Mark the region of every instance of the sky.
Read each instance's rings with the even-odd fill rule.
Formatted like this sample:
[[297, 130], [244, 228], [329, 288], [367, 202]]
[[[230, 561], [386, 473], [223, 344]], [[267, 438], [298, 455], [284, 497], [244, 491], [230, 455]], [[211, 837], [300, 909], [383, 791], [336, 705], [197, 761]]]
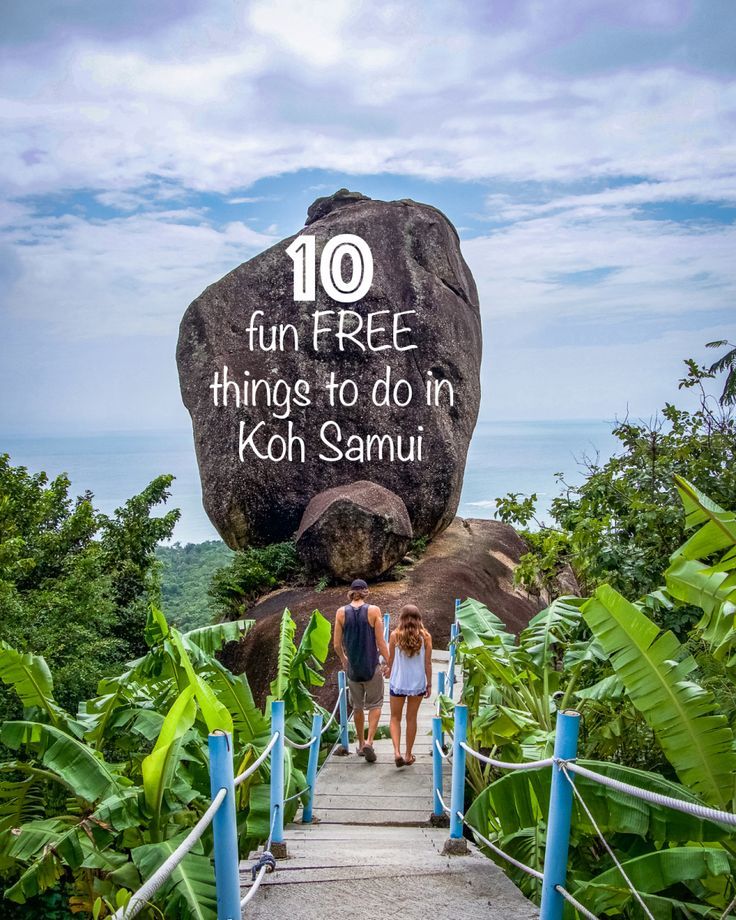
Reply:
[[129, 0], [125, 4], [87, 0], [10, 0], [0, 12], [0, 434], [186, 429], [174, 359], [179, 320], [188, 304], [209, 284], [263, 249], [302, 228], [310, 202], [343, 186], [379, 199], [412, 198], [440, 207], [459, 229], [463, 251], [478, 283], [484, 327], [482, 419], [611, 418], [626, 411], [647, 417], [675, 394], [683, 357], [707, 358], [706, 341], [736, 338], [736, 5], [730, 0], [480, 0], [473, 2], [322, 0]]

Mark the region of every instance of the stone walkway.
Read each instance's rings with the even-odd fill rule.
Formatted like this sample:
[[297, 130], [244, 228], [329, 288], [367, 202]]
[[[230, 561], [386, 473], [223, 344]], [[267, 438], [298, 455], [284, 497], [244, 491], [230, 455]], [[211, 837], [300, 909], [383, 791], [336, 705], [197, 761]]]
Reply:
[[[285, 832], [289, 858], [279, 862], [277, 871], [267, 877], [243, 916], [257, 920], [327, 920], [344, 916], [353, 920], [373, 920], [396, 917], [405, 920], [429, 920], [431, 916], [492, 920], [533, 920], [539, 913], [497, 866], [470, 844], [467, 856], [445, 857], [441, 852], [449, 831], [428, 826], [432, 807], [431, 727], [435, 695], [420, 707], [414, 766], [397, 769], [394, 764], [391, 740], [376, 741], [377, 764], [368, 764], [354, 753], [346, 757], [332, 757], [319, 778], [314, 810], [317, 821], [311, 825], [290, 824]], [[437, 672], [447, 667], [447, 652], [437, 651], [433, 656], [435, 688]], [[241, 876], [244, 893], [250, 883], [249, 864], [243, 863]], [[388, 725], [389, 699], [387, 686], [381, 725]], [[449, 766], [446, 765], [444, 798], [449, 804]]]

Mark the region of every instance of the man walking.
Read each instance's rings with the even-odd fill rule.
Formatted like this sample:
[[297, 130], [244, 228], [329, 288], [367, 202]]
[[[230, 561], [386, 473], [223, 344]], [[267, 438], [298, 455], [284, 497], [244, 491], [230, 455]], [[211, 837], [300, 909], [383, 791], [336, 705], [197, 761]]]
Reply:
[[[375, 734], [379, 724], [384, 695], [383, 670], [379, 663], [379, 654], [388, 662], [389, 652], [384, 638], [382, 616], [380, 607], [366, 603], [368, 585], [363, 579], [356, 579], [351, 585], [348, 594], [350, 603], [338, 609], [335, 622], [334, 647], [347, 672], [350, 702], [353, 707], [358, 746], [357, 753], [371, 763], [377, 761], [373, 745]], [[365, 738], [365, 714], [368, 710], [368, 734]]]

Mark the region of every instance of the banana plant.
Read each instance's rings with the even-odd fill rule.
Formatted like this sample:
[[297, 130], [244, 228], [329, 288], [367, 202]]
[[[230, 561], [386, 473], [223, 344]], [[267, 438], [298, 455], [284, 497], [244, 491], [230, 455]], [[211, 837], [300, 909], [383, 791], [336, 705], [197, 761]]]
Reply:
[[[22, 904], [63, 881], [71, 882], [70, 909], [103, 917], [114, 911], [168, 856], [209, 804], [207, 735], [216, 728], [233, 732], [237, 773], [261, 753], [271, 737], [268, 715], [256, 706], [245, 675], [232, 675], [214, 656], [223, 643], [244, 635], [252, 621], [222, 624], [182, 634], [170, 627], [160, 610], [151, 609], [146, 627], [147, 655], [129, 665], [123, 674], [103, 679], [96, 698], [82, 703], [74, 718], [54, 701], [52, 677], [44, 660], [0, 645], [0, 680], [15, 689], [24, 706], [24, 719], [2, 725], [0, 741], [18, 755], [0, 766], [0, 871], [6, 875], [5, 897]], [[276, 676], [287, 703], [287, 721], [294, 736], [307, 735], [314, 706], [308, 688], [319, 685], [331, 628], [316, 610], [297, 648], [293, 643], [295, 628], [287, 610], [283, 619], [284, 641]], [[169, 918], [216, 920], [211, 834], [206, 834], [155, 897], [156, 914]], [[241, 855], [268, 836], [268, 762], [238, 789]], [[287, 752], [285, 767], [287, 797], [305, 786], [306, 752]], [[296, 799], [288, 804], [285, 817], [288, 821], [298, 806]]]
[[[555, 709], [575, 705], [584, 715], [579, 755], [595, 771], [665, 795], [733, 811], [735, 806], [736, 738], [721, 697], [711, 689], [695, 651], [704, 649], [721, 668], [719, 689], [727, 680], [734, 696], [733, 678], [736, 662], [736, 514], [721, 508], [683, 479], [677, 480], [688, 526], [697, 530], [670, 559], [663, 588], [632, 602], [605, 584], [587, 601], [563, 597], [535, 617], [515, 641], [493, 614], [476, 601], [466, 601], [459, 610], [465, 678], [464, 700], [470, 709], [471, 743], [507, 760], [526, 760], [550, 753]], [[636, 800], [577, 776], [576, 787], [652, 913], [658, 918], [716, 917], [736, 893], [736, 835], [726, 827]], [[469, 764], [470, 785], [476, 794], [467, 818], [482, 834], [526, 864], [542, 871], [549, 797], [549, 770], [503, 774]], [[568, 888], [591, 912], [608, 917], [639, 918], [641, 910], [576, 800], [573, 812]], [[682, 605], [701, 608], [702, 616], [684, 645], [670, 632], [661, 630], [648, 614]], [[531, 897], [539, 897], [538, 883], [497, 859]], [[575, 913], [566, 905], [567, 918]]]

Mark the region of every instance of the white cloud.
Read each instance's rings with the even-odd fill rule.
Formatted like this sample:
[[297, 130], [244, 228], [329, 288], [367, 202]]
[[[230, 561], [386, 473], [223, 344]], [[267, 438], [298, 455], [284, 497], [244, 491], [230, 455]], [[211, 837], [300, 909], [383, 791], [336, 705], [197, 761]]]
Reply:
[[[734, 163], [733, 123], [736, 89], [722, 79], [665, 67], [574, 78], [539, 73], [535, 65], [540, 48], [552, 46], [559, 30], [549, 6], [544, 17], [535, 3], [519, 5], [519, 15], [506, 21], [493, 5], [484, 14], [477, 7], [405, 2], [372, 7], [325, 0], [307, 5], [265, 0], [252, 4], [246, 15], [216, 29], [206, 16], [173, 30], [166, 40], [101, 46], [89, 40], [70, 43], [40, 62], [7, 55], [0, 76], [4, 91], [0, 106], [6, 127], [0, 170], [10, 194], [72, 187], [133, 190], [155, 175], [173, 177], [188, 187], [226, 192], [275, 173], [317, 167], [361, 173], [392, 172], [432, 177], [559, 180], [626, 174], [668, 181], [698, 178], [703, 187], [718, 180]], [[645, 24], [660, 21], [662, 4], [649, 3], [641, 15]], [[564, 5], [556, 9], [564, 23]]]
[[70, 215], [60, 218], [34, 218], [6, 234], [7, 242], [14, 243], [18, 264], [17, 278], [5, 293], [6, 310], [31, 323], [39, 323], [59, 337], [88, 338], [109, 335], [121, 336], [174, 334], [184, 309], [208, 284], [274, 242], [273, 237], [256, 232], [243, 223], [233, 222], [218, 230], [208, 224], [197, 210], [145, 213], [111, 220], [90, 220]]

